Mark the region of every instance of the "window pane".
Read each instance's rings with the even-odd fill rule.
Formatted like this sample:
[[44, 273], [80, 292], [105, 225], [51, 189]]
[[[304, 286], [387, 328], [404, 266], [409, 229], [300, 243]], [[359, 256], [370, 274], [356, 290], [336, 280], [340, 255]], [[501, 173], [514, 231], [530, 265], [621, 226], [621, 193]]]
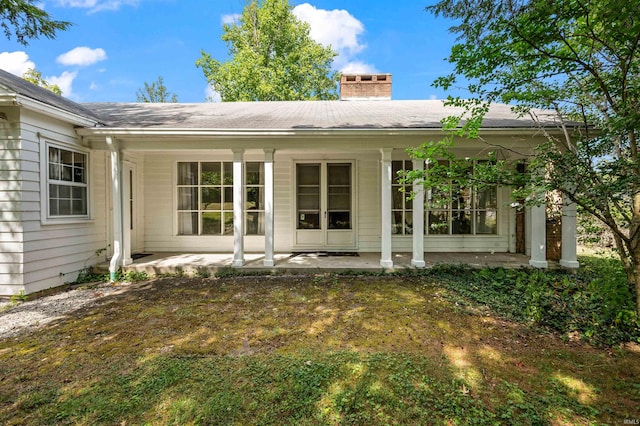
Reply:
[[298, 217], [298, 222], [297, 229], [320, 229], [320, 215], [317, 213], [313, 213], [299, 212]]
[[86, 183], [85, 180], [85, 176], [84, 169], [82, 168], [74, 168], [73, 171], [74, 175], [73, 177], [73, 181], [79, 183]]
[[72, 214], [77, 215], [86, 215], [87, 213], [87, 209], [85, 200], [81, 199], [80, 200], [74, 199], [72, 202]]
[[178, 162], [178, 185], [197, 185], [198, 166], [198, 162]]
[[338, 210], [351, 211], [351, 203], [350, 194], [333, 194], [329, 196], [328, 203], [328, 210]]
[[392, 208], [398, 210], [404, 209], [403, 208], [403, 199], [405, 196], [405, 194], [399, 190], [402, 188], [398, 186], [394, 186], [392, 189]]
[[477, 213], [476, 232], [478, 234], [497, 234], [497, 210], [490, 210], [488, 211], [478, 211]]
[[404, 218], [405, 216], [405, 220], [404, 233], [407, 235], [411, 235], [413, 232], [413, 215], [412, 211], [405, 211]]
[[329, 186], [338, 185], [350, 185], [351, 177], [351, 164], [327, 164], [327, 177]]
[[58, 214], [61, 215], [71, 215], [71, 200], [67, 199], [60, 199], [58, 202], [58, 206], [59, 210]]
[[226, 187], [225, 186], [224, 191], [223, 210], [233, 210], [233, 187]]
[[59, 150], [60, 152], [60, 162], [65, 165], [73, 165], [73, 152], [65, 150]]
[[58, 180], [60, 180], [61, 170], [61, 166], [57, 164], [49, 164], [49, 179]]
[[328, 225], [329, 229], [351, 229], [350, 215], [350, 211], [345, 211], [341, 212], [328, 212]]
[[198, 235], [198, 213], [194, 212], [188, 212], [186, 213], [182, 212], [178, 214], [178, 235]]
[[51, 216], [55, 216], [59, 214], [58, 204], [58, 200], [53, 198], [51, 198], [49, 204], [49, 213]]
[[218, 212], [210, 212], [206, 213], [202, 213], [202, 234], [207, 235], [221, 235], [222, 217], [222, 213]]
[[476, 208], [481, 209], [497, 209], [497, 187], [492, 187], [490, 188], [486, 188], [477, 191]]
[[452, 203], [452, 210], [463, 210], [471, 208], [471, 191], [467, 188], [455, 188], [453, 192]]
[[297, 186], [308, 185], [319, 186], [320, 182], [320, 164], [297, 164]]
[[60, 178], [61, 180], [70, 182], [74, 180], [72, 178], [73, 176], [73, 167], [69, 166], [62, 166], [62, 174]]
[[234, 230], [233, 221], [233, 213], [229, 212], [225, 212], [224, 214], [223, 212], [224, 222], [224, 235], [233, 235]]
[[245, 209], [250, 210], [264, 210], [264, 195], [262, 187], [251, 187], [246, 189], [246, 204]]
[[260, 162], [247, 162], [246, 165], [246, 185], [264, 185], [264, 166], [263, 168], [264, 163]]
[[71, 198], [71, 187], [63, 185], [58, 185], [58, 198], [63, 198], [67, 199]]
[[392, 161], [392, 183], [397, 184], [399, 180], [398, 173], [399, 171], [403, 170], [403, 161]]
[[220, 185], [222, 181], [221, 176], [221, 162], [202, 162], [201, 165], [201, 179], [200, 183], [203, 185]]
[[200, 206], [201, 210], [221, 210], [222, 204], [221, 196], [221, 192], [220, 188], [202, 188], [201, 193], [201, 202]]
[[431, 211], [428, 215], [428, 223], [427, 230], [428, 234], [436, 235], [449, 234], [449, 211]]
[[392, 212], [392, 234], [403, 234], [403, 215], [402, 211], [396, 211]]
[[223, 177], [223, 184], [226, 185], [232, 185], [233, 183], [233, 163], [231, 162], [224, 162], [223, 165], [224, 172]]
[[246, 235], [264, 235], [264, 213], [260, 212], [248, 212], [246, 215]]
[[452, 234], [471, 234], [471, 212], [467, 210], [465, 211], [453, 211], [452, 226]]
[[182, 187], [178, 189], [178, 210], [197, 210], [198, 203], [197, 196], [197, 187]]

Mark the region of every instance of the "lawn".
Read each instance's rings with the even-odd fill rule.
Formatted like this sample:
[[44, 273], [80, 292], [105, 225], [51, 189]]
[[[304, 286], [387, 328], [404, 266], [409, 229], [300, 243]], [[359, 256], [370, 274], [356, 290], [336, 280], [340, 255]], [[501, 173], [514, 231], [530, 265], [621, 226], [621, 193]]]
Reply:
[[600, 349], [526, 323], [511, 322], [443, 287], [435, 276], [348, 276], [320, 275], [305, 277], [167, 277], [123, 285], [123, 292], [100, 299], [97, 306], [83, 308], [30, 334], [0, 341], [0, 423], [9, 425], [38, 424], [155, 424], [310, 424], [558, 424], [621, 424], [640, 421], [640, 352], [637, 343]]

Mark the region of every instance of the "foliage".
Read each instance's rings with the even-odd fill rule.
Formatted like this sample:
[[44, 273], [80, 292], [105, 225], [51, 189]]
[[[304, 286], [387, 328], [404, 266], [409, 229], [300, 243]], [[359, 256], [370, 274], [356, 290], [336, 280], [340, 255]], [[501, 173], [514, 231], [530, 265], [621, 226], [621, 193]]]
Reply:
[[98, 282], [109, 282], [109, 273], [98, 273], [94, 271], [92, 267], [87, 267], [81, 271], [76, 279], [73, 284], [82, 284]]
[[150, 84], [144, 81], [144, 87], [137, 90], [136, 97], [136, 102], [149, 103], [177, 103], [178, 101], [177, 95], [169, 92], [163, 82], [163, 77], [159, 76], [156, 81], [155, 81]]
[[22, 302], [24, 302], [28, 300], [28, 296], [24, 294], [24, 290], [20, 290], [18, 294], [15, 294], [10, 297], [10, 302], [14, 305], [16, 305]]
[[614, 345], [630, 341], [640, 342], [640, 320], [634, 308], [632, 295], [628, 287], [625, 274], [618, 260], [613, 258], [581, 257], [582, 269], [576, 274], [559, 271], [544, 271], [529, 269], [517, 269], [487, 268], [477, 271], [457, 267], [445, 266], [436, 268], [432, 273], [442, 280], [443, 285], [507, 318], [534, 323], [562, 333], [566, 336], [576, 333], [585, 340], [596, 345]]
[[27, 81], [31, 83], [46, 89], [58, 95], [62, 95], [62, 91], [58, 85], [48, 83], [42, 76], [41, 72], [34, 68], [30, 68], [22, 74], [22, 78]]
[[[469, 100], [449, 97], [447, 104], [461, 108], [462, 113], [443, 120], [449, 136], [443, 141], [429, 143], [413, 151], [416, 157], [433, 161], [451, 154], [452, 141], [457, 137], [481, 139], [494, 162], [481, 177], [492, 183], [511, 185], [518, 189], [515, 198], [539, 204], [545, 191], [556, 190], [607, 226], [612, 233], [629, 282], [635, 287], [636, 311], [640, 294], [640, 161], [637, 141], [640, 121], [640, 3], [612, 0], [590, 1], [500, 0], [443, 0], [427, 8], [428, 12], [456, 21], [451, 31], [458, 35], [458, 42], [452, 48], [449, 60], [454, 66], [453, 74], [436, 79], [435, 85], [448, 90], [462, 80], [468, 82]], [[527, 114], [536, 122], [548, 125], [539, 129], [545, 140], [529, 152], [517, 152], [516, 156], [526, 159], [530, 173], [519, 174], [510, 162], [498, 159], [497, 152], [505, 153], [505, 147], [493, 145], [479, 135], [483, 118], [493, 102], [509, 103], [518, 114]], [[433, 185], [450, 180], [445, 172], [423, 175]]]
[[40, 7], [41, 3], [34, 0], [0, 0], [0, 25], [7, 39], [11, 39], [14, 35], [18, 43], [27, 46], [30, 39], [37, 39], [41, 36], [51, 39], [55, 38], [56, 32], [66, 30], [72, 25], [70, 22], [53, 20], [51, 16]]
[[308, 24], [300, 21], [294, 16], [288, 0], [252, 0], [247, 3], [237, 23], [224, 25], [222, 40], [227, 43], [230, 59], [222, 63], [203, 50], [195, 65], [202, 69], [207, 81], [220, 94], [222, 102], [237, 101], [316, 100], [337, 99], [337, 74], [331, 71], [331, 65], [336, 53], [329, 47], [324, 47], [310, 38]]

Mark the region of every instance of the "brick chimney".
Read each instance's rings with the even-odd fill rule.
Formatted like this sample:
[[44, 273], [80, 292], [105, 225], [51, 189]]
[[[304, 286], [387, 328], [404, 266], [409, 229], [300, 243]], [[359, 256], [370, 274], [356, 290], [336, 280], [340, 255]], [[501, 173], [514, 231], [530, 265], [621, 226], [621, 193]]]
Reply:
[[340, 84], [340, 100], [391, 100], [391, 74], [342, 74]]

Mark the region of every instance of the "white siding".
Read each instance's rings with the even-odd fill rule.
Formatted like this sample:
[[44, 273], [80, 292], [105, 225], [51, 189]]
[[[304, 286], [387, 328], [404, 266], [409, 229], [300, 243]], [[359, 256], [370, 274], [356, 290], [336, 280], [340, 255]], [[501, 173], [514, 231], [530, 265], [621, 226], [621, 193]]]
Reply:
[[[24, 237], [22, 219], [22, 205], [23, 197], [22, 190], [25, 186], [22, 181], [23, 167], [19, 126], [20, 114], [19, 108], [3, 108], [2, 112], [7, 115], [8, 121], [0, 123], [0, 203], [2, 207], [0, 211], [0, 295], [13, 295], [25, 290], [24, 285], [23, 264], [23, 241]], [[28, 202], [33, 202], [31, 197]]]
[[89, 196], [91, 220], [60, 224], [42, 224], [40, 215], [42, 207], [46, 207], [45, 195], [40, 193], [40, 151], [46, 149], [46, 142], [51, 142], [71, 149], [81, 146], [79, 140], [75, 135], [73, 126], [35, 113], [22, 112], [21, 129], [23, 163], [21, 212], [24, 230], [23, 235], [23, 269], [25, 294], [56, 286], [75, 280], [79, 271], [95, 263], [105, 260], [104, 255], [96, 256], [96, 251], [107, 247], [105, 189], [106, 182], [105, 153], [97, 151], [89, 153]]

